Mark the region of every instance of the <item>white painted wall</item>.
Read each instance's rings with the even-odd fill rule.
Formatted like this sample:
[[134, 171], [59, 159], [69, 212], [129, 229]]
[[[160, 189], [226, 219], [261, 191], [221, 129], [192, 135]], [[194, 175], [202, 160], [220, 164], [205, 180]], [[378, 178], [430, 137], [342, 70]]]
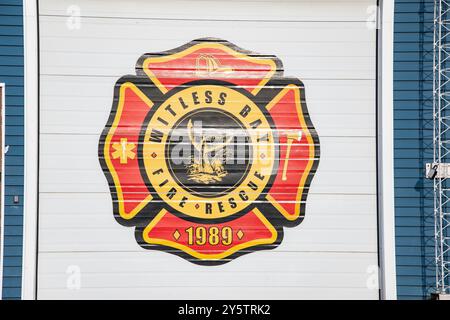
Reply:
[[[368, 7], [375, 4], [376, 0], [254, 1], [134, 1], [40, 0], [40, 136], [38, 298], [77, 299], [81, 298], [144, 299], [192, 298], [301, 299], [326, 298], [378, 299], [378, 288], [370, 286], [377, 263], [376, 138], [375, 90], [376, 82], [376, 32], [368, 27], [366, 20], [370, 18]], [[286, 228], [283, 242], [276, 250], [250, 253], [222, 266], [208, 267], [194, 265], [178, 257], [162, 252], [144, 250], [135, 242], [133, 229], [121, 226], [114, 220], [108, 185], [98, 162], [98, 140], [110, 112], [114, 83], [121, 75], [134, 74], [135, 61], [145, 52], [156, 52], [175, 48], [193, 39], [207, 36], [223, 38], [243, 48], [261, 53], [276, 54], [283, 62], [286, 75], [298, 77], [305, 83], [308, 108], [321, 141], [321, 160], [309, 193], [305, 221], [298, 227]], [[72, 265], [81, 270], [81, 288], [67, 289], [68, 271]], [[66, 12], [77, 8], [81, 11], [80, 29], [68, 29], [72, 21]]]

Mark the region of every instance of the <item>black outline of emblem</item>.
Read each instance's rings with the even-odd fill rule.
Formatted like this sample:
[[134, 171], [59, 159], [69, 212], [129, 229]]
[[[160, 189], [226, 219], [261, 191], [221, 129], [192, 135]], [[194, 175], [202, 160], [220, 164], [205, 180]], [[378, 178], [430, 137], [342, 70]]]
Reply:
[[[303, 82], [296, 78], [284, 77], [282, 62], [275, 55], [263, 55], [243, 49], [225, 40], [213, 38], [200, 38], [174, 49], [157, 53], [146, 53], [139, 58], [136, 65], [136, 75], [127, 75], [120, 78], [114, 86], [114, 98], [109, 117], [100, 138], [98, 149], [99, 162], [108, 182], [113, 204], [114, 217], [119, 224], [130, 227], [135, 227], [135, 238], [139, 245], [146, 249], [162, 251], [176, 255], [193, 263], [201, 265], [222, 265], [242, 255], [256, 251], [274, 249], [282, 242], [284, 234], [283, 227], [296, 227], [305, 219], [306, 202], [311, 182], [317, 170], [320, 160], [320, 143], [319, 138], [310, 118], [305, 99], [305, 88]], [[224, 218], [207, 220], [188, 216], [174, 212], [173, 208], [161, 201], [154, 203], [150, 202], [133, 218], [129, 220], [124, 219], [120, 216], [115, 184], [104, 158], [104, 144], [110, 128], [114, 121], [118, 105], [121, 85], [130, 81], [154, 103], [141, 126], [137, 151], [140, 173], [147, 187], [154, 199], [158, 197], [147, 176], [143, 162], [142, 151], [142, 140], [145, 134], [148, 122], [155, 111], [168, 97], [180, 91], [185, 88], [175, 88], [164, 94], [151, 80], [143, 70], [143, 63], [147, 58], [170, 55], [183, 51], [197, 44], [206, 42], [219, 43], [237, 52], [253, 57], [273, 60], [276, 66], [275, 72], [270, 79], [256, 95], [254, 95], [234, 84], [219, 80], [197, 80], [185, 83], [192, 86], [204, 84], [225, 86], [244, 94], [250, 99], [261, 109], [268, 120], [273, 130], [274, 141], [277, 158], [279, 151], [277, 130], [270, 114], [265, 107], [288, 85], [293, 85], [299, 88], [301, 109], [303, 113], [303, 117], [315, 146], [315, 159], [305, 181], [301, 200], [299, 217], [293, 221], [288, 220], [268, 201], [262, 204], [253, 203], [234, 215]], [[162, 209], [170, 209], [169, 212], [191, 222], [200, 222], [204, 224], [214, 224], [234, 220], [251, 211], [254, 207], [261, 208], [260, 210], [277, 232], [277, 238], [274, 243], [267, 245], [259, 245], [240, 250], [223, 259], [217, 260], [201, 260], [181, 250], [161, 245], [147, 244], [143, 238], [143, 232], [146, 227]], [[279, 166], [278, 160], [274, 165], [272, 175], [262, 193], [258, 196], [258, 200], [264, 198], [265, 192], [271, 189]]]

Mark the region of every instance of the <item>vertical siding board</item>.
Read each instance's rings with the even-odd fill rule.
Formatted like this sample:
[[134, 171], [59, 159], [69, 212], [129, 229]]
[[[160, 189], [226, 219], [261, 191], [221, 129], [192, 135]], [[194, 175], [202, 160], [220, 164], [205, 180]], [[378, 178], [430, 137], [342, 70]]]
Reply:
[[395, 118], [394, 123], [396, 227], [397, 281], [398, 299], [427, 299], [434, 287], [434, 272], [433, 263], [434, 257], [433, 218], [432, 199], [433, 195], [430, 182], [424, 179], [424, 165], [432, 160], [432, 67], [433, 11], [433, 0], [395, 0], [394, 69], [394, 110]]
[[[24, 142], [23, 137], [24, 132], [23, 121], [24, 99], [23, 100], [24, 84], [23, 75], [24, 71], [23, 64], [23, 9], [21, 0], [0, 0], [0, 83], [5, 83], [6, 87], [5, 106], [5, 145], [9, 145], [9, 149], [5, 157], [5, 206], [3, 268], [3, 281], [2, 295], [3, 299], [20, 299], [21, 294], [23, 219], [23, 146]], [[14, 203], [12, 198], [19, 195], [19, 204]]]

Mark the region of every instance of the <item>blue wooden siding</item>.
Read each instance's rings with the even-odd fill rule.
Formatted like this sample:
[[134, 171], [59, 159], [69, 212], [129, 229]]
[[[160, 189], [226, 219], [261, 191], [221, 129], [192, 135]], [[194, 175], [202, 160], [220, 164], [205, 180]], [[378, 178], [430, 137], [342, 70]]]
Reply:
[[432, 161], [432, 68], [433, 54], [432, 50], [433, 32], [433, 0], [395, 0], [394, 88], [394, 121], [396, 229], [397, 279], [398, 299], [427, 299], [434, 288], [434, 232], [432, 183], [424, 178], [424, 171], [425, 163]]
[[[23, 116], [24, 112], [23, 47], [23, 12], [21, 0], [0, 0], [0, 83], [5, 83], [6, 102], [5, 100], [6, 130], [5, 146], [10, 146], [5, 159], [5, 214], [3, 276], [3, 284], [2, 293], [3, 299], [20, 299], [21, 295], [22, 261], [23, 195], [23, 165], [24, 139]], [[19, 204], [12, 203], [14, 195], [19, 195]]]

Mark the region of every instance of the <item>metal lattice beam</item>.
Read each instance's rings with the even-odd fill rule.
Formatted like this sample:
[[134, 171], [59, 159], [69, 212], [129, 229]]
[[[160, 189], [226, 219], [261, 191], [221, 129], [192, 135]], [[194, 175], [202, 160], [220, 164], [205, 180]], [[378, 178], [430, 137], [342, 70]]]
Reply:
[[[436, 168], [444, 167], [449, 161], [450, 155], [450, 0], [435, 0], [434, 7], [434, 17], [433, 80], [433, 148], [434, 152], [433, 161]], [[448, 175], [437, 175], [434, 181], [434, 208], [435, 230], [435, 252], [436, 274], [436, 290], [438, 294], [450, 294], [450, 263], [449, 259], [450, 243], [449, 233], [450, 223], [450, 184]]]

